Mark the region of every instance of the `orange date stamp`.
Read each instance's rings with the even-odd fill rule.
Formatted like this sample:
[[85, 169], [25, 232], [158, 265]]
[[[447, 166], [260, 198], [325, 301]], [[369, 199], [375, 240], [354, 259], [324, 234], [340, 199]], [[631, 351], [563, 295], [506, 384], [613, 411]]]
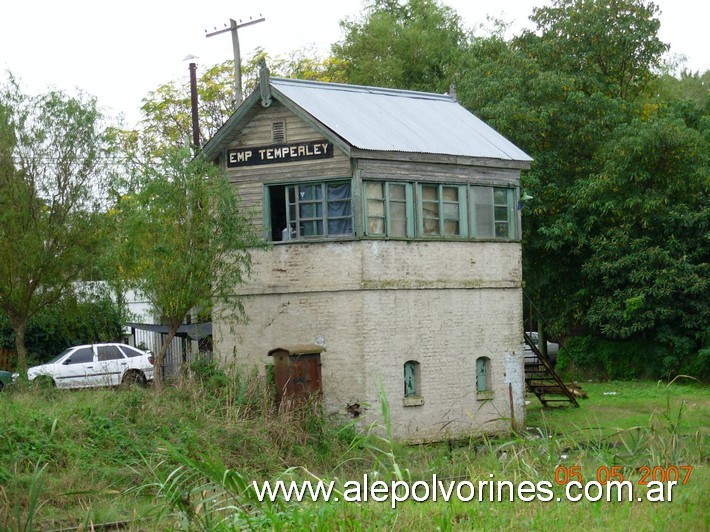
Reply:
[[[688, 465], [672, 465], [667, 467], [661, 466], [642, 466], [633, 470], [641, 475], [637, 485], [647, 486], [650, 482], [659, 482], [664, 483], [673, 482], [684, 486], [689, 480], [694, 466]], [[560, 465], [555, 468], [554, 480], [557, 484], [564, 485], [570, 482], [583, 482], [582, 468], [578, 465], [566, 466]], [[595, 481], [601, 484], [606, 484], [610, 482], [623, 482], [628, 479], [624, 477], [624, 470], [622, 466], [616, 465], [612, 466], [601, 466], [597, 468]]]

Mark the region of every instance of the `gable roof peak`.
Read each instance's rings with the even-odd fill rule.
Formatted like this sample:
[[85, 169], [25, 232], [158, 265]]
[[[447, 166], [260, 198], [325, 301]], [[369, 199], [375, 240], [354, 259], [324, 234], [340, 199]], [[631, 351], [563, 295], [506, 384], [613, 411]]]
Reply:
[[274, 99], [305, 120], [324, 136], [363, 153], [413, 153], [460, 157], [470, 160], [498, 160], [503, 165], [510, 164], [514, 167], [528, 167], [532, 159], [512, 143], [463, 107], [450, 95], [407, 90], [283, 78], [271, 78], [264, 62], [260, 67], [260, 87], [252, 93], [225, 124], [205, 146], [202, 153], [213, 159], [229, 140], [260, 107], [269, 107]]
[[356, 93], [375, 95], [425, 99], [453, 102], [454, 98], [447, 94], [442, 94], [411, 90], [359, 85], [287, 78], [271, 77], [271, 84], [276, 88], [281, 86], [286, 87], [300, 87], [321, 90], [342, 91]]

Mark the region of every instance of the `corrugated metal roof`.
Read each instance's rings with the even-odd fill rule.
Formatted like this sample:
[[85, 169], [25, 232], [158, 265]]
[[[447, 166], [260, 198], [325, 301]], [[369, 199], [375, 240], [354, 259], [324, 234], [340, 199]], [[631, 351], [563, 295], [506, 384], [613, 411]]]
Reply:
[[527, 162], [533, 161], [530, 157], [512, 143], [460, 105], [451, 96], [418, 92], [277, 78], [271, 78], [270, 83], [273, 89], [293, 102], [354, 147], [364, 150], [437, 154]]

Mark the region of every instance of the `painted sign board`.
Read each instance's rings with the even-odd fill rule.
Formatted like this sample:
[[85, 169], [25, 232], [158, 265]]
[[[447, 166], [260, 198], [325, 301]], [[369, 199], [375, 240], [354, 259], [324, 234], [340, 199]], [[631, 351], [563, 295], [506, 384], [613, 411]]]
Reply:
[[227, 168], [268, 164], [293, 162], [307, 160], [325, 159], [334, 157], [333, 143], [326, 141], [311, 141], [297, 143], [266, 146], [246, 147], [227, 150]]

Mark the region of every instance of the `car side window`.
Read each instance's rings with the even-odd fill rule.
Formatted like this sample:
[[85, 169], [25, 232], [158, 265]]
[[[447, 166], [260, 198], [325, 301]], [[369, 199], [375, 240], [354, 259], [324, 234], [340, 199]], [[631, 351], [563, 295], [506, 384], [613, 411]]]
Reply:
[[98, 346], [97, 350], [98, 352], [98, 360], [102, 361], [117, 360], [125, 358], [119, 349], [117, 346]]
[[84, 363], [93, 362], [93, 351], [91, 347], [87, 347], [79, 349], [73, 353], [65, 363], [66, 364], [79, 364]]
[[122, 349], [128, 357], [135, 357], [144, 356], [145, 354], [146, 353], [137, 350], [129, 346], [121, 346]]

